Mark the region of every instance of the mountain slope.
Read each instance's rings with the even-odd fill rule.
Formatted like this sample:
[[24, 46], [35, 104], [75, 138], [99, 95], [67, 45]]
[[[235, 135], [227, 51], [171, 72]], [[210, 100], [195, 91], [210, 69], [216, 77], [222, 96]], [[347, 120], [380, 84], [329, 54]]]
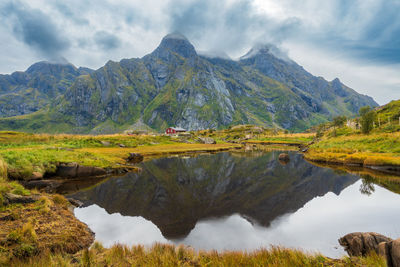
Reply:
[[[140, 59], [124, 59], [119, 62], [110, 61], [103, 67], [89, 74], [77, 77], [71, 86], [59, 97], [54, 99], [50, 108], [46, 112], [46, 123], [52, 125], [53, 131], [60, 131], [58, 125], [63, 125], [63, 131], [75, 132], [108, 133], [121, 131], [140, 121], [154, 129], [163, 131], [166, 127], [174, 125], [189, 129], [220, 128], [236, 124], [253, 124], [278, 127], [294, 130], [303, 130], [315, 124], [323, 122], [337, 115], [353, 115], [363, 105], [378, 106], [371, 98], [364, 96], [345, 86], [338, 79], [331, 82], [313, 76], [291, 60], [279, 58], [267, 47], [255, 48], [239, 61], [199, 56], [193, 46], [184, 36], [174, 33], [166, 36], [152, 53]], [[43, 127], [32, 125], [38, 115], [32, 114], [27, 116], [0, 120], [0, 129], [21, 129], [29, 131], [47, 131], [49, 126]], [[30, 124], [22, 123], [26, 119]]]
[[15, 72], [10, 75], [0, 75], [0, 117], [7, 117], [32, 113], [42, 108], [50, 103], [58, 96], [64, 94], [68, 87], [70, 87], [76, 78], [80, 75], [92, 72], [92, 70], [85, 68], [77, 68], [69, 63], [54, 63], [42, 61], [34, 64], [28, 68], [25, 72]]

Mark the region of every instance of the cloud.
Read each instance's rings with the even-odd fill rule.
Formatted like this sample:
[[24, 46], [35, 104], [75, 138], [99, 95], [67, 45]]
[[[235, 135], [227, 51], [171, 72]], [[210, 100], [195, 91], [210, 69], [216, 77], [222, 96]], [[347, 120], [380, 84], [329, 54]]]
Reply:
[[80, 15], [77, 11], [73, 9], [65, 3], [58, 1], [55, 2], [51, 3], [58, 12], [64, 17], [72, 21], [78, 25], [89, 25], [89, 21], [85, 18]]
[[[349, 83], [355, 89], [381, 99], [380, 103], [384, 103], [389, 98], [400, 98], [399, 80], [388, 76], [376, 77], [376, 73], [400, 73], [400, 0], [329, 0], [325, 1], [313, 0], [220, 0], [148, 0], [144, 2], [137, 0], [72, 0], [68, 1], [26, 0], [2, 0], [0, 4], [0, 40], [2, 44], [0, 52], [0, 72], [9, 72], [27, 67], [35, 61], [63, 56], [76, 65], [98, 68], [110, 59], [117, 61], [123, 58], [141, 57], [155, 49], [162, 37], [171, 32], [178, 31], [186, 35], [198, 51], [207, 51], [234, 58], [240, 57], [256, 44], [272, 43], [281, 48], [286, 49], [293, 59], [312, 73], [328, 78], [336, 76]], [[353, 71], [352, 75], [340, 68], [347, 68]], [[383, 94], [379, 87], [388, 89]], [[373, 75], [374, 82], [365, 82], [370, 80]], [[394, 80], [389, 85], [387, 80]]]
[[95, 33], [94, 38], [95, 43], [100, 47], [105, 50], [114, 49], [118, 48], [120, 44], [120, 41], [118, 37], [114, 35], [104, 31], [100, 31]]
[[22, 41], [27, 45], [33, 48], [42, 54], [52, 59], [53, 59], [61, 55], [59, 54], [70, 46], [68, 39], [62, 36], [62, 32], [46, 14], [37, 9], [33, 9], [28, 6], [21, 3], [10, 3], [4, 6], [0, 11], [3, 17], [6, 18], [11, 25], [13, 31], [16, 37]]
[[280, 20], [259, 13], [256, 6], [250, 0], [220, 1], [205, 0], [203, 1], [176, 1], [170, 2], [170, 6], [168, 11], [171, 19], [169, 31], [178, 31], [188, 36], [190, 40], [204, 47], [204, 50], [225, 51], [236, 56], [242, 55], [244, 51], [249, 49], [255, 43], [273, 43], [278, 44], [299, 27], [301, 22], [296, 17], [291, 17]]
[[374, 62], [378, 64], [393, 64], [400, 63], [400, 14], [398, 11], [400, 8], [400, 1], [385, 0], [365, 1], [360, 0], [350, 1], [339, 0], [323, 1], [307, 0], [300, 2], [293, 0], [282, 0], [283, 7], [287, 12], [287, 16], [294, 16], [302, 22], [303, 27], [297, 29], [297, 35], [292, 38], [288, 36], [293, 41], [301, 41], [302, 43], [319, 44], [320, 47], [329, 48], [332, 52], [345, 54], [349, 57], [363, 61]]

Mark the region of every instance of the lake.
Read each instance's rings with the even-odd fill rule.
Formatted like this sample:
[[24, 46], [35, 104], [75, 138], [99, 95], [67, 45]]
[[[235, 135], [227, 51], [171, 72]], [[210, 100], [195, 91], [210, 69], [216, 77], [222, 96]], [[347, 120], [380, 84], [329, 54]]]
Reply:
[[297, 248], [312, 252], [320, 252], [327, 256], [338, 257], [346, 254], [336, 240], [347, 233], [373, 231], [395, 238], [400, 237], [400, 195], [350, 173], [316, 166], [304, 160], [301, 154], [289, 151], [290, 159], [288, 163], [280, 162], [277, 157], [281, 152], [246, 151], [248, 152], [228, 152], [193, 156], [160, 158], [141, 163], [142, 172], [138, 173], [129, 173], [123, 176], [109, 178], [93, 186], [68, 196], [84, 202], [83, 207], [74, 209], [76, 217], [87, 224], [95, 232], [97, 240], [108, 246], [118, 243], [150, 245], [157, 242], [189, 245], [197, 249], [212, 250], [253, 250], [274, 245]]

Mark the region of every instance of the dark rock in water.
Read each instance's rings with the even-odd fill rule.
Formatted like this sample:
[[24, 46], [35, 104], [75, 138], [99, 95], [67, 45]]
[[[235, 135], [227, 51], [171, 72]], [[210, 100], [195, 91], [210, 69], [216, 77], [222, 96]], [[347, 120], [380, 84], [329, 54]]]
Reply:
[[104, 169], [97, 167], [87, 166], [83, 166], [79, 165], [76, 163], [62, 163], [57, 166], [56, 176], [64, 177], [68, 178], [83, 177], [95, 176], [104, 175], [107, 173]]
[[97, 176], [106, 174], [106, 171], [103, 169], [98, 167], [84, 166], [78, 165], [76, 176], [79, 177]]
[[354, 232], [356, 233], [351, 233], [346, 235], [342, 237], [338, 240], [340, 245], [344, 247], [349, 256], [366, 256], [369, 252], [374, 251], [378, 254], [378, 247], [381, 242], [390, 242], [393, 240], [390, 238], [377, 233], [371, 232], [364, 233], [358, 232]]
[[144, 157], [139, 153], [129, 153], [129, 156], [127, 160], [131, 163], [139, 163], [143, 161]]
[[56, 175], [56, 176], [65, 177], [76, 177], [76, 171], [78, 167], [78, 164], [76, 163], [61, 163], [57, 166]]
[[36, 202], [39, 198], [39, 195], [23, 196], [18, 195], [10, 193], [5, 193], [4, 196], [8, 203], [9, 204], [25, 204], [32, 203]]
[[303, 152], [304, 153], [308, 151], [310, 149], [307, 147], [303, 148], [302, 147], [301, 152]]
[[198, 138], [199, 142], [201, 142], [203, 144], [216, 144], [216, 142], [213, 138], [207, 137], [200, 137]]
[[30, 176], [30, 180], [38, 180], [43, 178], [43, 174], [38, 172], [33, 172], [31, 178]]
[[23, 184], [26, 188], [31, 189], [33, 188], [42, 189], [44, 188], [47, 192], [51, 192], [57, 188], [62, 184], [62, 181], [60, 180], [30, 180], [32, 181], [27, 181], [27, 182]]
[[76, 207], [80, 207], [83, 206], [83, 203], [80, 201], [73, 198], [67, 198], [67, 199], [70, 203], [72, 205]]
[[290, 161], [290, 158], [288, 154], [286, 153], [281, 153], [278, 158], [280, 161], [286, 162]]

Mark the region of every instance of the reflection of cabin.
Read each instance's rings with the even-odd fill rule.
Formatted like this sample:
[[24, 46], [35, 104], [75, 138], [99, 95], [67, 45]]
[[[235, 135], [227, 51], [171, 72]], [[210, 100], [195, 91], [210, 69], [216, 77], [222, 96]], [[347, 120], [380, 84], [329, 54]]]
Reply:
[[186, 132], [186, 130], [182, 128], [178, 127], [171, 127], [167, 128], [165, 132], [167, 133], [165, 134], [173, 134]]

